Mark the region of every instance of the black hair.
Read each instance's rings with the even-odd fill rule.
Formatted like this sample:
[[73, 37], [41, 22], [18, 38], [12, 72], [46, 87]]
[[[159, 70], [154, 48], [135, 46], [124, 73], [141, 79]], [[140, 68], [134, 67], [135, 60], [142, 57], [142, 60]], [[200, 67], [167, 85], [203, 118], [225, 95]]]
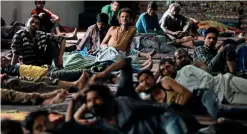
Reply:
[[35, 119], [39, 116], [44, 116], [48, 118], [49, 112], [46, 110], [37, 110], [39, 111], [32, 112], [26, 116], [25, 120], [23, 122], [24, 127], [28, 130], [30, 131], [31, 134], [33, 130], [33, 128], [32, 130], [34, 123]]
[[154, 2], [149, 2], [147, 8], [150, 8], [156, 11], [158, 7], [156, 3], [153, 1]]
[[104, 100], [104, 102], [108, 103], [113, 101], [113, 96], [110, 90], [107, 86], [100, 84], [94, 84], [90, 85], [86, 88], [84, 92], [85, 94], [84, 100], [85, 98], [86, 100], [86, 94], [91, 91], [96, 91], [99, 96]]
[[175, 50], [174, 54], [175, 56], [175, 53], [183, 53], [187, 55], [188, 55], [188, 51], [187, 51], [183, 48], [179, 48]]
[[160, 60], [159, 66], [165, 63], [170, 63], [168, 64], [174, 65], [175, 64], [172, 58], [164, 58]]
[[154, 77], [154, 75], [150, 70], [146, 69], [144, 70], [143, 70], [137, 74], [137, 79], [139, 80], [140, 77], [144, 74], [146, 74], [150, 76]]
[[217, 28], [213, 27], [209, 27], [205, 32], [205, 37], [208, 35], [206, 34], [213, 33], [218, 37], [219, 35], [219, 30], [218, 32]]
[[111, 3], [117, 2], [118, 3], [120, 2], [118, 1], [112, 1]]
[[38, 19], [40, 23], [41, 26], [41, 19], [38, 15], [34, 14], [30, 16], [27, 21], [25, 25], [26, 27], [29, 22], [30, 24], [30, 20], [33, 18]]
[[183, 48], [179, 48], [175, 50], [174, 55], [174, 61], [175, 59], [175, 53], [183, 53], [187, 55], [192, 61], [194, 59], [189, 55], [188, 51]]
[[103, 13], [99, 13], [96, 17], [96, 21], [98, 22], [102, 22], [106, 24], [108, 24], [108, 22], [109, 18], [107, 14]]
[[35, 6], [38, 1], [39, 1], [43, 3], [44, 4], [45, 4], [45, 0], [35, 0], [34, 2]]
[[6, 119], [2, 120], [1, 121], [1, 134], [22, 134], [25, 132], [23, 132], [21, 123], [17, 121]]
[[222, 46], [226, 46], [227, 44], [236, 45], [238, 44], [238, 42], [232, 39], [227, 39], [225, 40], [224, 40], [222, 44], [224, 45]]
[[129, 8], [123, 8], [119, 11], [118, 16], [119, 18], [122, 12], [125, 12], [129, 14], [131, 18], [133, 17], [133, 13], [131, 9]]

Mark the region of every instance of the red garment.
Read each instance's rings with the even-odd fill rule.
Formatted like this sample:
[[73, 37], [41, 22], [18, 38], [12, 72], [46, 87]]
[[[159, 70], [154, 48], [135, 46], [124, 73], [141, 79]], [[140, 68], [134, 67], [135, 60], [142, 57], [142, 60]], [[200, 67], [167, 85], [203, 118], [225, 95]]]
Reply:
[[51, 18], [53, 14], [52, 12], [47, 9], [43, 8], [42, 10], [33, 9], [31, 13], [32, 16], [34, 14], [39, 15], [40, 13], [44, 13], [48, 15], [48, 17], [50, 17]]

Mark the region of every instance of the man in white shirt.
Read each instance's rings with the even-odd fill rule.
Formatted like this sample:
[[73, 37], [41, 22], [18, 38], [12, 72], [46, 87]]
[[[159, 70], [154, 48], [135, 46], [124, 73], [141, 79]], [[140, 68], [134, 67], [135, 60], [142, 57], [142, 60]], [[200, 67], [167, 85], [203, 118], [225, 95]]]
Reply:
[[184, 86], [192, 92], [193, 92], [194, 89], [205, 88], [214, 90], [218, 97], [221, 102], [225, 100], [229, 103], [234, 104], [232, 103], [243, 104], [247, 104], [247, 79], [245, 79], [238, 77], [231, 75], [233, 74], [227, 73], [223, 75], [221, 74], [216, 75], [218, 76], [213, 76], [205, 71], [192, 65], [188, 65], [184, 67], [177, 71], [176, 66], [172, 63], [168, 62], [168, 60], [163, 60], [163, 62], [159, 67], [161, 74], [165, 76], [169, 76], [173, 78], [179, 83]]

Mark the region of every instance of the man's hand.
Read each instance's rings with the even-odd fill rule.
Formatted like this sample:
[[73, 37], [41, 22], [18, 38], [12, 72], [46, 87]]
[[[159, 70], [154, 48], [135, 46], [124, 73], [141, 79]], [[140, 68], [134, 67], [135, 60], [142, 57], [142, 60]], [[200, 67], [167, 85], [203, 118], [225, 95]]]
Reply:
[[138, 94], [139, 93], [146, 91], [145, 87], [144, 86], [139, 84], [136, 88], [135, 90]]
[[8, 75], [6, 74], [0, 74], [0, 78], [1, 80]]
[[175, 31], [177, 32], [173, 32], [174, 37], [175, 36], [179, 36], [185, 32], [181, 31]]
[[100, 72], [95, 74], [90, 78], [89, 83], [89, 84], [93, 84], [97, 82], [98, 79], [102, 79], [102, 78], [106, 77], [107, 74], [103, 71], [104, 72]]

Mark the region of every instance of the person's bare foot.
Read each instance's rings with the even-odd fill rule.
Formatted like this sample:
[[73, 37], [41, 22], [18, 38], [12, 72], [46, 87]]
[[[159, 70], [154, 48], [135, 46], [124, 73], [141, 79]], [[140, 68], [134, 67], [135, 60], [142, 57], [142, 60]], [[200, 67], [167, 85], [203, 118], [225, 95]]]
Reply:
[[75, 40], [79, 39], [78, 38], [77, 35], [78, 29], [76, 27], [72, 34], [72, 38]]
[[145, 61], [141, 66], [141, 67], [145, 67], [146, 66], [151, 62], [152, 58], [150, 55], [148, 58], [149, 59]]
[[147, 58], [149, 59], [151, 55], [152, 58], [156, 53], [156, 52], [157, 51], [153, 50], [147, 54]]
[[59, 33], [58, 33], [55, 35], [61, 36], [65, 36], [67, 34], [63, 32]]
[[151, 70], [153, 66], [153, 61], [151, 61], [153, 60], [149, 61], [148, 65], [147, 65], [141, 69], [143, 70], [147, 69]]
[[183, 43], [188, 42], [193, 40], [195, 39], [191, 36], [188, 36], [184, 37], [180, 39], [176, 39], [176, 43]]
[[84, 88], [86, 83], [88, 80], [88, 79], [90, 76], [89, 72], [85, 71], [83, 71], [83, 73], [78, 80], [74, 82], [75, 86], [80, 89], [80, 90]]
[[48, 99], [55, 96], [59, 93], [63, 91], [65, 89], [58, 89], [54, 91], [53, 92], [45, 93], [44, 93], [40, 95], [42, 99]]
[[68, 92], [65, 90], [61, 90], [63, 91], [60, 91], [57, 95], [50, 98], [44, 100], [42, 104], [44, 105], [55, 104], [56, 104], [64, 102], [68, 95]]

